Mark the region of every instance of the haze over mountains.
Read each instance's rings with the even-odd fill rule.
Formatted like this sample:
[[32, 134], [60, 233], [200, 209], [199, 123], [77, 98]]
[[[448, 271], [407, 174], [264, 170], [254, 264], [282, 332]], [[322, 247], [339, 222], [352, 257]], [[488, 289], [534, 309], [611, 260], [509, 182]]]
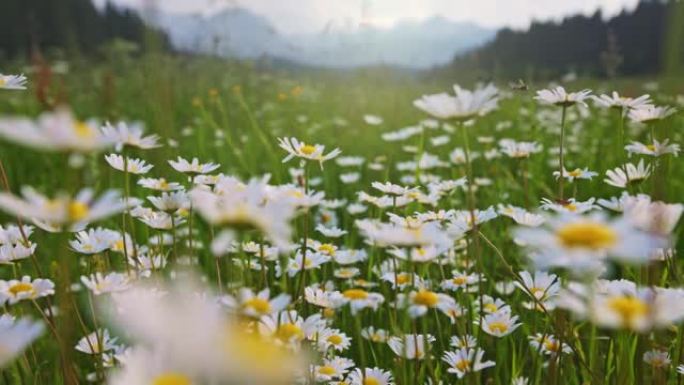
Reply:
[[331, 24], [319, 33], [298, 35], [284, 35], [275, 30], [266, 18], [241, 8], [229, 8], [218, 13], [208, 16], [186, 14], [156, 13], [152, 22], [166, 31], [175, 48], [182, 51], [214, 54], [227, 57], [254, 58], [265, 56], [289, 60], [300, 64], [342, 68], [385, 64], [418, 69], [449, 63], [455, 55], [482, 45], [494, 37], [497, 31], [480, 27], [471, 23], [458, 23], [437, 16], [423, 21], [401, 21], [390, 28], [379, 28], [371, 26], [343, 26]]

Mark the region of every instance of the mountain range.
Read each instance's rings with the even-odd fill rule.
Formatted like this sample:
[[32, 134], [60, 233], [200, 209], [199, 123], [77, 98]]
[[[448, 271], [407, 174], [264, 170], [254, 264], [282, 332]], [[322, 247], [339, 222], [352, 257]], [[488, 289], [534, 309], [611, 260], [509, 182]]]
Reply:
[[339, 68], [347, 68], [382, 64], [419, 69], [424, 69], [450, 62], [454, 56], [482, 45], [494, 38], [496, 31], [470, 23], [453, 22], [443, 17], [434, 17], [421, 21], [401, 21], [389, 28], [380, 28], [371, 26], [339, 27], [331, 25], [317, 33], [293, 35], [282, 34], [273, 27], [267, 18], [242, 8], [228, 8], [212, 15], [180, 14], [158, 12], [148, 21], [165, 30], [173, 46], [179, 51], [217, 55], [227, 57], [249, 58], [268, 57], [289, 60], [300, 64]]

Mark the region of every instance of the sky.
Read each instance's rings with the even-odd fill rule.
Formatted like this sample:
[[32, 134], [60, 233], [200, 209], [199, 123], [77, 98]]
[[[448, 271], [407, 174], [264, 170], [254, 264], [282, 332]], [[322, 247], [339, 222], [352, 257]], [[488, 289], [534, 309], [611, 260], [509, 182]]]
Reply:
[[[519, 29], [528, 27], [532, 20], [558, 20], [564, 16], [579, 13], [590, 14], [600, 8], [605, 16], [617, 14], [624, 8], [633, 9], [640, 0], [110, 0], [117, 4], [143, 9], [151, 6], [167, 12], [196, 13], [211, 14], [227, 7], [241, 7], [266, 17], [279, 32], [286, 34], [314, 33], [331, 26], [349, 28], [354, 28], [364, 24], [379, 27], [389, 27], [402, 19], [422, 20], [435, 16], [441, 16], [454, 21], [469, 21], [486, 27], [497, 28], [506, 26]], [[93, 0], [97, 5], [107, 0]]]

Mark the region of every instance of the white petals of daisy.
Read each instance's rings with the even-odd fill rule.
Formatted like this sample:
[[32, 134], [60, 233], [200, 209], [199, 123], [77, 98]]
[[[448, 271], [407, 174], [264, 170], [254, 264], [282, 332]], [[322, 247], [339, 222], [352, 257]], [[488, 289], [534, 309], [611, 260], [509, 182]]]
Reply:
[[154, 166], [145, 162], [144, 160], [140, 159], [130, 158], [126, 157], [125, 160], [123, 156], [116, 154], [108, 154], [110, 155], [105, 155], [105, 159], [110, 166], [117, 170], [122, 171], [128, 172], [132, 174], [145, 174], [151, 170]]
[[27, 78], [23, 74], [19, 75], [4, 75], [0, 73], [0, 89], [15, 90], [25, 90], [26, 86]]

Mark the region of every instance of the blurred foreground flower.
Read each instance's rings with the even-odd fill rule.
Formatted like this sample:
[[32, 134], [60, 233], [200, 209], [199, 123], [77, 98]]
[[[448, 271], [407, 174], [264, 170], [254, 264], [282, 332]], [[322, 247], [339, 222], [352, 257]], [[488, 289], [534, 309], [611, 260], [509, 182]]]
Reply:
[[26, 318], [15, 320], [13, 316], [3, 315], [0, 319], [0, 367], [4, 367], [15, 357], [19, 354], [34, 340], [42, 333], [43, 327], [41, 323], [33, 322]]
[[292, 384], [298, 373], [304, 370], [306, 363], [302, 356], [277, 345], [273, 340], [257, 334], [226, 313], [224, 308], [201, 288], [187, 280], [173, 282], [173, 286], [136, 286], [122, 293], [114, 293], [109, 313], [117, 326], [127, 331], [136, 343], [121, 359], [122, 367], [111, 375], [110, 385], [181, 384], [219, 383], [224, 384]]
[[84, 122], [76, 119], [68, 109], [61, 108], [53, 112], [45, 112], [35, 120], [21, 117], [0, 118], [0, 135], [9, 141], [22, 145], [42, 150], [76, 152], [88, 152], [101, 150], [113, 145], [113, 141], [107, 137], [98, 129], [98, 125], [93, 121]]
[[6, 75], [0, 74], [0, 89], [19, 90], [25, 90], [26, 86], [27, 78], [23, 75]]

